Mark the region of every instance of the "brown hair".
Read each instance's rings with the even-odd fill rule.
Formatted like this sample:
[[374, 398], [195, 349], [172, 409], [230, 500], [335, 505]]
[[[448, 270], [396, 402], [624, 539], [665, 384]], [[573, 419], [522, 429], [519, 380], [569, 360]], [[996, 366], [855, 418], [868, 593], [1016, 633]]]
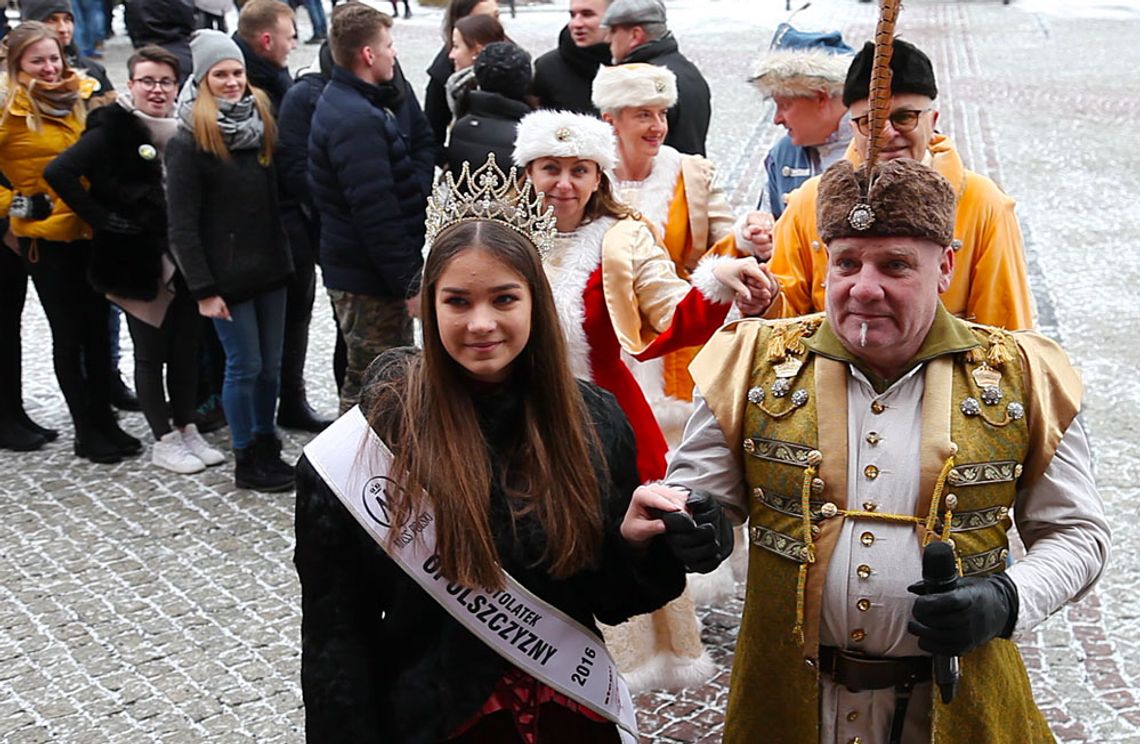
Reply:
[[169, 65], [174, 72], [176, 80], [181, 78], [182, 73], [179, 60], [174, 54], [159, 46], [151, 44], [138, 48], [127, 60], [128, 76], [133, 79], [135, 68], [139, 63], [148, 62]]
[[500, 22], [492, 16], [480, 14], [481, 15], [470, 15], [461, 19], [455, 24], [454, 29], [458, 31], [468, 47], [485, 46], [490, 43], [506, 41], [506, 35]]
[[362, 48], [374, 42], [382, 29], [390, 29], [394, 23], [389, 16], [369, 6], [359, 3], [349, 3], [342, 9], [338, 8], [334, 13], [329, 35], [329, 45], [334, 61], [343, 68], [351, 68], [355, 57]]
[[250, 0], [241, 6], [238, 19], [237, 34], [248, 42], [253, 43], [258, 34], [274, 31], [280, 17], [288, 17], [294, 20], [295, 14], [289, 4], [280, 0]]
[[[61, 80], [75, 74], [67, 61], [67, 55], [58, 34], [52, 27], [37, 21], [25, 21], [9, 32], [0, 43], [0, 50], [5, 56], [5, 64], [8, 81], [8, 90], [5, 100], [1, 123], [7, 121], [10, 104], [19, 89], [20, 62], [30, 46], [46, 39], [54, 41], [60, 49]], [[40, 109], [33, 96], [28, 95], [32, 110], [31, 130], [38, 131], [43, 127]], [[86, 107], [81, 95], [73, 108], [73, 113], [81, 122], [85, 120]]]
[[444, 21], [442, 29], [445, 44], [450, 48], [452, 37], [452, 32], [458, 21], [469, 16], [477, 5], [485, 0], [451, 0], [444, 16]]
[[[224, 162], [229, 162], [232, 158], [217, 122], [218, 107], [217, 100], [204, 80], [198, 87], [198, 95], [191, 112], [193, 123], [193, 138], [198, 148], [214, 155]], [[271, 161], [277, 134], [276, 125], [268, 95], [260, 89], [246, 83], [246, 92], [254, 97], [254, 105], [264, 125], [264, 131], [260, 154], [260, 161], [267, 163]]]
[[465, 370], [446, 352], [440, 336], [434, 296], [443, 271], [458, 254], [470, 249], [481, 249], [519, 274], [529, 286], [532, 299], [531, 337], [513, 364], [510, 385], [525, 395], [523, 420], [510, 451], [499, 453], [500, 482], [510, 501], [513, 520], [533, 512], [546, 537], [546, 550], [536, 562], [560, 579], [597, 565], [603, 531], [599, 485], [593, 463], [606, 466], [577, 383], [570, 372], [567, 351], [552, 293], [534, 245], [520, 234], [495, 221], [473, 221], [450, 227], [439, 234], [426, 260], [421, 295], [424, 347], [422, 356], [407, 356], [401, 374], [392, 375], [373, 399], [369, 419], [384, 440], [397, 444], [391, 472], [405, 474], [403, 488], [388, 491], [393, 540], [413, 516], [416, 501], [425, 496], [434, 509], [437, 551], [443, 576], [466, 586], [499, 589], [504, 585], [490, 520], [491, 467], [471, 396], [462, 392], [471, 389]]
[[583, 218], [584, 222], [591, 222], [606, 216], [622, 219], [630, 217], [640, 219], [640, 213], [632, 207], [619, 200], [614, 193], [611, 181], [603, 170], [600, 174], [599, 188], [591, 196], [587, 202]]

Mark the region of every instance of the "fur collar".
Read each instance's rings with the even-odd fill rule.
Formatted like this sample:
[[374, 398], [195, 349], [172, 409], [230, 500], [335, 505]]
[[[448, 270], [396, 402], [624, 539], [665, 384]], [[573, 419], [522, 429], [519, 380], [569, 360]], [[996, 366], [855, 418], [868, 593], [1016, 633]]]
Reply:
[[554, 248], [543, 260], [567, 343], [571, 370], [576, 378], [593, 381], [589, 355], [590, 345], [584, 330], [585, 313], [584, 291], [590, 277], [600, 264], [604, 236], [617, 221], [611, 217], [603, 217], [568, 234], [560, 234], [556, 239]]
[[642, 181], [622, 181], [618, 184], [623, 201], [637, 209], [641, 214], [658, 232], [658, 236], [663, 239], [677, 181], [680, 176], [682, 159], [682, 154], [671, 146], [663, 145], [653, 162], [652, 170], [648, 178]]

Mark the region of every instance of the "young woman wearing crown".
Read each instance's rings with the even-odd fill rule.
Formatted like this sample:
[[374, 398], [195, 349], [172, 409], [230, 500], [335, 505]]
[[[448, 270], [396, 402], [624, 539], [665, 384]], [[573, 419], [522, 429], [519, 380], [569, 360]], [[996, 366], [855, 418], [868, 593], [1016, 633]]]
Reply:
[[[638, 487], [634, 435], [613, 396], [591, 383], [574, 379], [551, 288], [536, 249], [553, 243], [554, 221], [534, 191], [499, 171], [493, 159], [472, 177], [436, 190], [428, 209], [428, 252], [422, 284], [423, 351], [399, 348], [379, 357], [367, 373], [361, 403], [309, 444], [297, 466], [296, 563], [302, 586], [302, 683], [308, 741], [542, 744], [619, 741], [633, 742], [632, 703], [600, 640], [594, 618], [613, 623], [657, 608], [683, 591], [684, 569], [660, 536], [665, 525], [649, 516], [649, 508], [676, 511], [684, 505]], [[378, 479], [371, 464], [380, 440], [393, 450], [386, 474], [402, 474], [399, 488], [368, 489]], [[573, 625], [572, 642], [547, 644], [549, 622]], [[408, 562], [404, 556], [421, 547], [429, 561]], [[390, 529], [382, 539], [375, 523]]]

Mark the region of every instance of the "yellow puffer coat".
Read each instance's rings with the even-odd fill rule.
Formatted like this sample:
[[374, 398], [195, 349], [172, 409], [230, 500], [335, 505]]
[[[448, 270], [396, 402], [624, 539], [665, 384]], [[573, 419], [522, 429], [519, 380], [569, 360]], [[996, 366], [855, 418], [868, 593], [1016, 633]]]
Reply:
[[[92, 238], [92, 229], [62, 201], [44, 180], [43, 173], [48, 164], [57, 156], [77, 141], [85, 125], [73, 112], [64, 117], [41, 116], [42, 126], [38, 132], [31, 127], [31, 106], [24, 88], [18, 87], [0, 129], [0, 169], [12, 186], [0, 185], [0, 214], [6, 214], [14, 194], [29, 196], [42, 193], [50, 194], [54, 205], [52, 214], [45, 220], [33, 221], [12, 217], [11, 230], [18, 237], [37, 238], [60, 242]], [[91, 90], [84, 90], [85, 99]]]

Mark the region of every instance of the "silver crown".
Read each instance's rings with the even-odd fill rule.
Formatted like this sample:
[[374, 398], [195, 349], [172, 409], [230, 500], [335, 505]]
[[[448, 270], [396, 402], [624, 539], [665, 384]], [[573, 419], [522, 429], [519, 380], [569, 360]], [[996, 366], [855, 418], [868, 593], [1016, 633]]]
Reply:
[[451, 172], [442, 173], [437, 179], [427, 205], [426, 239], [429, 246], [433, 243], [438, 234], [451, 226], [465, 222], [489, 220], [498, 222], [528, 238], [535, 246], [541, 256], [545, 256], [553, 248], [556, 229], [553, 207], [544, 206], [544, 194], [535, 190], [529, 178], [520, 181], [514, 166], [505, 174], [496, 162], [494, 154], [490, 152], [486, 163], [471, 172], [469, 162], [464, 162], [458, 178], [454, 178]]

